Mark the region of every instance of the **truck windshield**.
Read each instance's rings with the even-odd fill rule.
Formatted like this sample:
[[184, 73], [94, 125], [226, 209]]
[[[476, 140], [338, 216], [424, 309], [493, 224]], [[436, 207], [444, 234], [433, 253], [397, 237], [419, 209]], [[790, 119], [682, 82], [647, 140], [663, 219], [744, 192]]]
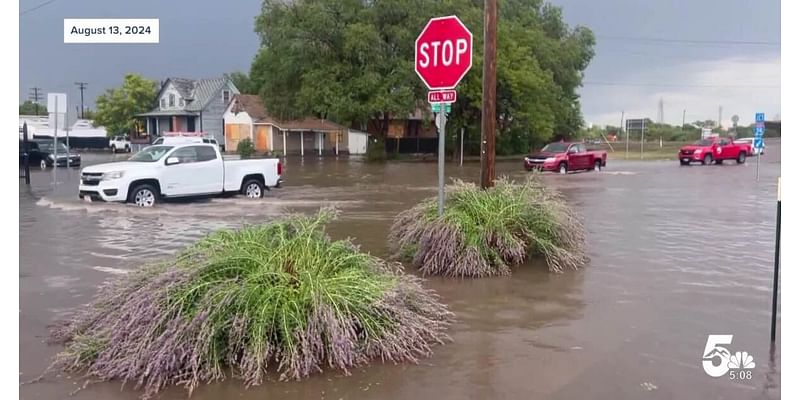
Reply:
[[569, 144], [565, 143], [551, 143], [547, 145], [540, 151], [545, 152], [562, 153], [566, 151]]
[[708, 146], [713, 144], [713, 141], [708, 139], [702, 139], [697, 141], [693, 144], [700, 146]]
[[130, 158], [129, 161], [148, 162], [153, 162], [157, 161], [162, 158], [165, 154], [173, 148], [173, 146], [163, 146], [157, 145], [155, 146], [150, 146], [137, 153]]

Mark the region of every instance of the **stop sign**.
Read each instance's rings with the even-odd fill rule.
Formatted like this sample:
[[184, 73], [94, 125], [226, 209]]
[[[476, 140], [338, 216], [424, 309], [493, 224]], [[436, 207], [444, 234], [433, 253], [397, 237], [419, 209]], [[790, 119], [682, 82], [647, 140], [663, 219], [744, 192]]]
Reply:
[[458, 17], [454, 16], [431, 18], [416, 40], [415, 45], [415, 69], [417, 73], [430, 90], [452, 89], [458, 84], [472, 66], [472, 34], [461, 21]]

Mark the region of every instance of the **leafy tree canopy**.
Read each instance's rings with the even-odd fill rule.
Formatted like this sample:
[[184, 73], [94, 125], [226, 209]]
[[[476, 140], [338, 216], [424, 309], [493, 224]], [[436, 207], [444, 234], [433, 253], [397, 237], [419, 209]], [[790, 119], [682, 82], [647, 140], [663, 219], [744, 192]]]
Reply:
[[[267, 108], [279, 117], [288, 118], [314, 115], [347, 124], [362, 124], [371, 119], [381, 120], [390, 115], [402, 116], [420, 107], [427, 107], [425, 86], [414, 72], [414, 41], [430, 17], [457, 14], [473, 34], [474, 65], [459, 87], [459, 102], [453, 106], [448, 125], [452, 130], [467, 127], [468, 135], [479, 135], [482, 90], [483, 2], [475, 0], [391, 0], [373, 1], [351, 0], [312, 0], [288, 2], [281, 0], [264, 0], [255, 28], [261, 40], [261, 47], [252, 64], [249, 80], [252, 89], [261, 95]], [[593, 56], [594, 36], [589, 29], [582, 27], [571, 28], [563, 20], [561, 9], [541, 0], [500, 0], [498, 30], [497, 79], [498, 152], [520, 150], [547, 140], [555, 135], [571, 135], [576, 133], [583, 123], [577, 91], [583, 79], [583, 73]]]
[[137, 121], [134, 115], [149, 111], [154, 105], [158, 89], [158, 84], [139, 75], [133, 74], [125, 75], [122, 87], [109, 89], [96, 99], [96, 110], [94, 114], [94, 125], [99, 126], [104, 126], [110, 136], [122, 133], [128, 133], [135, 129]]

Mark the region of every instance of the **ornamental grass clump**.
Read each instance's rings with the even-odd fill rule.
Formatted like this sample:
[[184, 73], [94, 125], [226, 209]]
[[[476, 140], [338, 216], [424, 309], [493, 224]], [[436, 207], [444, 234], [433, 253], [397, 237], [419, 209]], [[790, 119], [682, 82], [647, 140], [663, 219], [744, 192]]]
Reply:
[[483, 190], [473, 184], [457, 180], [447, 188], [443, 217], [438, 217], [437, 198], [429, 198], [416, 206], [399, 214], [395, 219], [389, 236], [390, 248], [394, 258], [408, 261], [419, 268], [423, 274], [457, 277], [483, 277], [509, 274], [511, 266], [521, 263], [531, 256], [543, 256], [551, 272], [581, 268], [587, 261], [584, 251], [584, 227], [577, 215], [561, 196], [534, 177], [529, 177], [524, 183], [516, 183], [503, 179], [498, 180], [494, 188]]
[[390, 264], [362, 252], [348, 240], [331, 241], [323, 228], [335, 215], [326, 209], [313, 217], [296, 216], [264, 225], [216, 232], [197, 242], [171, 260], [147, 266], [103, 287], [93, 302], [54, 331], [52, 338], [66, 345], [51, 367], [69, 371], [84, 371], [91, 379], [123, 381], [144, 389], [147, 398], [170, 384], [186, 385], [190, 392], [201, 383], [232, 376], [241, 378], [247, 386], [259, 384], [272, 372], [280, 379], [301, 379], [326, 367], [346, 371], [374, 359], [395, 362], [415, 361], [431, 354], [432, 346], [449, 340], [445, 330], [453, 316], [431, 291], [422, 287], [420, 279], [403, 273], [398, 263]]

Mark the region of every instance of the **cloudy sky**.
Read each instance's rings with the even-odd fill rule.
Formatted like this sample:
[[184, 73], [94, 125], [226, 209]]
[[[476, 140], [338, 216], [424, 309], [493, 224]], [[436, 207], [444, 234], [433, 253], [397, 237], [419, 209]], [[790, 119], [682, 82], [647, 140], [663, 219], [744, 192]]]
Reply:
[[[752, 123], [754, 111], [764, 111], [770, 119], [780, 113], [780, 0], [556, 0], [569, 24], [589, 26], [597, 36], [596, 55], [586, 73], [585, 86], [581, 91], [583, 112], [587, 123], [619, 125], [622, 110], [627, 118], [647, 117], [657, 120], [659, 101], [663, 99], [664, 122], [680, 123], [684, 109], [687, 121], [717, 119], [721, 106], [723, 125], [729, 125], [731, 116], [738, 113], [741, 125]], [[87, 103], [93, 105], [93, 99], [107, 88], [119, 85], [125, 72], [137, 72], [156, 80], [169, 76], [210, 77], [233, 71], [247, 71], [259, 42], [253, 30], [253, 19], [260, 9], [261, 0], [222, 1], [218, 0], [20, 0], [20, 100], [24, 100], [32, 87], [40, 87], [46, 92], [66, 92], [73, 110], [80, 95], [74, 82], [88, 82]], [[160, 18], [160, 44], [80, 45], [63, 43], [63, 18]]]

